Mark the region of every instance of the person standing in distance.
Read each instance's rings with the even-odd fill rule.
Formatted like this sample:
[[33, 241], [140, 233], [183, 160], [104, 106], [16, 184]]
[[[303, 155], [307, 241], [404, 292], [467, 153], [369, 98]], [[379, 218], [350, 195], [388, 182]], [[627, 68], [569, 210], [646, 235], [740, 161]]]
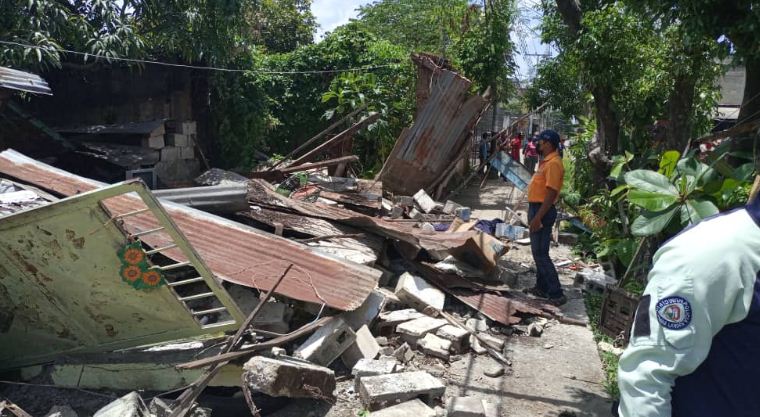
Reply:
[[538, 151], [542, 154], [543, 159], [539, 165], [538, 172], [533, 176], [528, 188], [528, 199], [529, 205], [528, 216], [532, 256], [536, 265], [537, 273], [536, 286], [525, 291], [535, 296], [543, 298], [548, 298], [551, 303], [558, 306], [567, 302], [561, 287], [556, 269], [549, 255], [552, 228], [557, 218], [556, 203], [563, 185], [564, 169], [563, 162], [558, 152], [560, 144], [560, 136], [555, 130], [547, 129], [540, 133], [537, 138]]

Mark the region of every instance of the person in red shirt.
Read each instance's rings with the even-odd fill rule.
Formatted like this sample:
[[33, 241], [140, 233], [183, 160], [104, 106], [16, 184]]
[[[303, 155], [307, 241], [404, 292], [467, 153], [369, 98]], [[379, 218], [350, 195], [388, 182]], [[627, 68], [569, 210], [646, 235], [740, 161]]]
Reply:
[[518, 133], [517, 135], [512, 138], [510, 145], [510, 154], [511, 158], [520, 163], [520, 151], [522, 147], [523, 138], [522, 133]]

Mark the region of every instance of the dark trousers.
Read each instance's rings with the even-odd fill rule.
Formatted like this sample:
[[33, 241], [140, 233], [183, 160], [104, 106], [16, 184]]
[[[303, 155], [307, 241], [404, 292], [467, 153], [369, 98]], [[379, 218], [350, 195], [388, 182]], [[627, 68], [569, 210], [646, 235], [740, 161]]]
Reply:
[[[557, 217], [557, 210], [553, 205], [543, 217], [541, 222], [543, 226], [539, 231], [530, 234], [531, 250], [537, 271], [537, 276], [536, 287], [545, 293], [551, 298], [556, 298], [562, 296], [563, 294], [556, 269], [549, 255], [552, 229]], [[528, 218], [529, 222], [533, 219], [540, 207], [542, 203], [529, 203]]]

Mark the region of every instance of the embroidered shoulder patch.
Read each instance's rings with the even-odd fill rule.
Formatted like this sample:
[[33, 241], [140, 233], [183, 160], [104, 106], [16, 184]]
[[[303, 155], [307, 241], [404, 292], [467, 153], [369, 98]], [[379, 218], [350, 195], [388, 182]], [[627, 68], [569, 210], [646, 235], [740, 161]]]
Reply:
[[660, 299], [656, 305], [656, 312], [658, 320], [661, 326], [671, 330], [680, 330], [685, 328], [690, 324], [692, 316], [692, 312], [690, 304], [685, 298], [678, 296], [672, 296]]

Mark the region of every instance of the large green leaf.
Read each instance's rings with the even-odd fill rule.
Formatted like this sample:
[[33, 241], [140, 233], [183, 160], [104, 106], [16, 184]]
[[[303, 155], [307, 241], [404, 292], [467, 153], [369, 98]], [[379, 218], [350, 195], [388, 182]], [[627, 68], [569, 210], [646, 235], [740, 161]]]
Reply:
[[748, 181], [751, 177], [755, 170], [754, 163], [747, 163], [742, 165], [735, 169], [732, 176], [736, 179], [742, 181]]
[[672, 220], [679, 207], [677, 204], [668, 209], [660, 212], [645, 212], [643, 213], [635, 219], [631, 226], [631, 231], [634, 236], [647, 236], [656, 234], [663, 230]]
[[678, 197], [671, 194], [664, 194], [638, 189], [631, 189], [628, 194], [628, 201], [631, 203], [650, 211], [654, 212], [663, 210], [675, 203], [678, 199]]
[[631, 171], [625, 174], [625, 182], [635, 188], [656, 193], [667, 194], [678, 196], [678, 190], [670, 183], [668, 178], [658, 172], [642, 169]]
[[670, 150], [663, 153], [659, 165], [659, 172], [669, 178], [671, 177], [675, 169], [680, 158], [680, 152], [674, 150]]
[[696, 200], [687, 200], [682, 209], [682, 222], [684, 219], [684, 215], [683, 210], [686, 210], [686, 215], [688, 215], [688, 222], [692, 224], [697, 224], [705, 218], [717, 214], [719, 210], [711, 201], [707, 200], [698, 201]]
[[687, 158], [683, 158], [678, 162], [677, 167], [678, 172], [682, 175], [690, 175], [696, 178], [699, 183], [702, 184], [712, 181], [717, 176], [717, 172], [709, 166], [691, 157]]

